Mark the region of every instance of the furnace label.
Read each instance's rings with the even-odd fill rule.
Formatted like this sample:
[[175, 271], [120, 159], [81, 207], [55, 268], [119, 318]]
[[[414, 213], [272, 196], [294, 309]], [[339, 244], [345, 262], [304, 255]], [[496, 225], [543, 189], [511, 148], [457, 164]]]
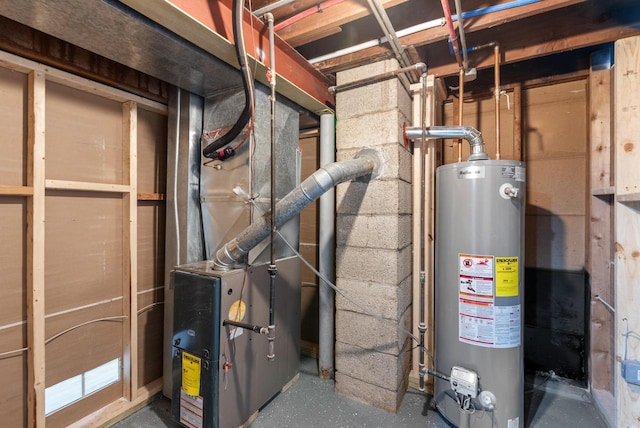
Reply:
[[182, 352], [182, 388], [185, 392], [187, 394], [195, 397], [200, 395], [200, 390], [201, 358], [186, 352]]
[[203, 428], [203, 398], [198, 396], [198, 397], [188, 395], [183, 388], [181, 389], [180, 398], [180, 422], [187, 427], [198, 428]]

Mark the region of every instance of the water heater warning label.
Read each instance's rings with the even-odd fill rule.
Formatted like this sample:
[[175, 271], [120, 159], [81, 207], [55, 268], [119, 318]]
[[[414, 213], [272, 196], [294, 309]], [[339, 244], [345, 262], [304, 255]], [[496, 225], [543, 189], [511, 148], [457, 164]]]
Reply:
[[459, 341], [483, 347], [498, 348], [508, 348], [520, 346], [521, 340], [521, 324], [520, 305], [502, 306], [496, 306], [496, 297], [509, 297], [518, 296], [518, 257], [495, 257], [491, 255], [476, 255], [459, 253], [459, 282], [458, 286], [459, 320]]
[[518, 264], [518, 257], [496, 257], [495, 261], [496, 279], [496, 297], [518, 297], [518, 271], [519, 273]]

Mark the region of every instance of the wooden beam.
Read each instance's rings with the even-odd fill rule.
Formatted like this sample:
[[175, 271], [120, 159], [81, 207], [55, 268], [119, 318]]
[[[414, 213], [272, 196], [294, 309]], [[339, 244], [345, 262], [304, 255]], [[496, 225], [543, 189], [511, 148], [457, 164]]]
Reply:
[[[232, 13], [231, 0], [163, 0], [152, 2], [145, 0], [121, 0], [125, 4], [234, 67], [238, 68], [232, 33]], [[317, 70], [303, 57], [276, 34], [275, 44], [277, 63], [277, 91], [281, 94], [315, 114], [334, 107], [335, 99], [327, 90], [330, 83], [322, 73]], [[269, 58], [268, 32], [264, 23], [245, 9], [244, 20], [245, 41], [251, 69], [256, 70], [255, 78], [264, 84], [269, 85], [266, 76], [267, 68], [264, 63], [256, 60], [259, 51], [264, 58]]]
[[33, 187], [29, 186], [14, 186], [0, 185], [0, 196], [33, 196]]
[[[555, 11], [527, 19], [526, 21], [508, 23], [492, 30], [478, 32], [473, 36], [474, 43], [480, 45], [498, 39], [503, 53], [502, 64], [508, 64], [524, 60], [601, 44], [640, 34], [640, 3], [631, 7], [624, 7], [613, 1], [607, 14], [596, 13], [589, 4], [576, 5], [569, 8]], [[430, 72], [440, 76], [456, 74], [459, 69], [448, 53], [448, 47], [444, 42], [429, 48], [427, 61], [430, 66]], [[480, 69], [492, 66], [493, 62], [489, 56], [481, 57], [471, 55], [470, 66]], [[556, 26], [553, 31], [549, 31], [549, 22], [561, 23]], [[629, 13], [626, 21], [622, 21], [619, 15]], [[635, 18], [637, 22], [631, 21]]]
[[46, 185], [46, 189], [83, 191], [90, 191], [112, 193], [127, 193], [131, 190], [129, 185], [113, 184], [101, 183], [85, 182], [62, 180], [56, 180], [48, 179], [45, 181]]
[[137, 197], [138, 201], [164, 201], [165, 199], [165, 195], [161, 193], [138, 193]]
[[[365, 1], [346, 0], [345, 1], [325, 9], [319, 9], [322, 13], [315, 13], [298, 21], [297, 22], [278, 31], [278, 35], [292, 46], [296, 47], [322, 38], [327, 29], [338, 28], [343, 25], [366, 16], [370, 14], [370, 9]], [[385, 9], [404, 2], [407, 0], [379, 0]]]
[[138, 344], [137, 253], [137, 117], [137, 104], [132, 101], [123, 103], [123, 182], [128, 183], [129, 191], [124, 194], [123, 215], [124, 222], [123, 227], [123, 297], [124, 314], [128, 317], [123, 324], [124, 328], [123, 336], [124, 347], [123, 354], [124, 396], [132, 401], [136, 399], [138, 391]]
[[[596, 53], [592, 54], [592, 64], [588, 81], [590, 129], [589, 148], [589, 184], [591, 196], [588, 196], [589, 221], [587, 234], [588, 240], [586, 268], [590, 277], [591, 291], [589, 373], [591, 389], [613, 393], [615, 368], [614, 364], [615, 346], [614, 316], [601, 300], [613, 304], [615, 299], [612, 264], [613, 255], [612, 241], [613, 237], [613, 214], [612, 197], [604, 198], [593, 196], [594, 190], [610, 187], [612, 176], [612, 109], [611, 50], [606, 50], [603, 54]], [[607, 55], [607, 64], [594, 63], [593, 59], [601, 55]]]
[[[544, 1], [518, 7], [489, 14], [481, 15], [466, 21], [465, 33], [469, 35], [480, 30], [491, 29], [499, 25], [523, 19], [535, 15], [576, 4], [585, 2], [587, 0], [544, 0]], [[387, 46], [378, 46], [314, 64], [320, 70], [326, 73], [332, 73], [355, 66], [372, 57], [377, 58], [386, 57], [390, 53]], [[449, 35], [446, 27], [436, 27], [405, 36], [400, 38], [400, 43], [405, 46], [421, 46], [440, 41], [446, 41]], [[444, 56], [449, 57], [450, 55], [447, 51]], [[436, 73], [442, 76], [443, 73]], [[456, 73], [458, 69], [456, 64]]]
[[[625, 358], [632, 360], [640, 360], [640, 348], [636, 337], [623, 337], [623, 333], [640, 331], [640, 312], [638, 308], [640, 301], [640, 225], [640, 138], [640, 106], [637, 95], [640, 90], [640, 73], [638, 69], [640, 62], [640, 35], [615, 42], [614, 93], [614, 154], [616, 198], [615, 207], [615, 266], [616, 326], [615, 330], [616, 344], [616, 361]], [[635, 386], [627, 383], [621, 376], [620, 364], [616, 364], [616, 401], [617, 427], [636, 426], [640, 416], [640, 394]], [[620, 197], [634, 198], [634, 200], [621, 201]]]
[[27, 185], [33, 189], [33, 195], [29, 197], [27, 207], [27, 319], [28, 355], [27, 369], [28, 427], [45, 427], [45, 421], [45, 305], [45, 112], [45, 75], [41, 72], [33, 71], [29, 73], [28, 100]]
[[523, 161], [522, 138], [522, 84], [516, 84], [513, 88], [514, 100], [513, 102], [514, 108], [513, 147], [513, 159]]

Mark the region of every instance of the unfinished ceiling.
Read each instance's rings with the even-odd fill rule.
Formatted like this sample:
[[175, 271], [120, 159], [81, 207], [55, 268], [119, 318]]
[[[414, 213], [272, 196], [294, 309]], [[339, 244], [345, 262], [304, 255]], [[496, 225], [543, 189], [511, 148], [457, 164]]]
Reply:
[[[426, 62], [431, 73], [440, 76], [456, 74], [459, 68], [449, 48], [447, 27], [443, 23], [443, 8], [440, 0], [252, 0], [245, 5], [260, 16], [267, 9], [275, 16], [277, 33], [322, 72], [328, 74], [362, 64], [394, 56], [389, 44], [380, 39], [385, 35], [372, 13], [370, 3], [382, 5], [400, 41], [412, 60]], [[640, 3], [634, 0], [460, 0], [460, 4], [468, 48], [496, 41], [500, 46], [503, 63], [511, 63], [541, 56], [609, 42], [640, 32]], [[486, 49], [469, 53], [469, 67], [485, 68], [493, 64], [492, 51]], [[449, 0], [456, 29], [455, 1]]]
[[[449, 33], [444, 23], [443, 4], [448, 4], [454, 16], [453, 26], [458, 27], [455, 7], [457, 2], [462, 13], [466, 43], [469, 49], [491, 43], [498, 43], [506, 83], [536, 78], [532, 72], [548, 76], [585, 69], [590, 51], [603, 44], [640, 33], [640, 2], [632, 0], [342, 0], [251, 0], [244, 5], [255, 14], [245, 13], [245, 40], [251, 60], [255, 59], [255, 79], [267, 85], [265, 57], [268, 43], [266, 27], [262, 19], [266, 9], [274, 15], [278, 37], [275, 44], [279, 77], [278, 92], [314, 115], [334, 107], [335, 100], [327, 90], [338, 71], [396, 56], [384, 35], [394, 31], [397, 37], [396, 51], [400, 51], [406, 62], [426, 62], [430, 75], [449, 77], [446, 86], [456, 86], [459, 67], [449, 45]], [[0, 14], [4, 21], [12, 20], [202, 96], [207, 96], [240, 82], [232, 67], [237, 67], [231, 27], [231, 0], [97, 0], [78, 2], [71, 0], [18, 0], [0, 3]], [[483, 83], [483, 69], [494, 66], [492, 49], [479, 49], [468, 53], [468, 68], [478, 68], [478, 79], [466, 91], [480, 91], [492, 85]], [[0, 35], [0, 48], [24, 54], [19, 36]]]

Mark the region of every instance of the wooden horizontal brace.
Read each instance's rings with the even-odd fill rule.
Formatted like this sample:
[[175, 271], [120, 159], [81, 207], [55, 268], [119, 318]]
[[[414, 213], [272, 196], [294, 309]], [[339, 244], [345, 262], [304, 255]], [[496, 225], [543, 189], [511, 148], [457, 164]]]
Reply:
[[633, 193], [617, 195], [616, 197], [616, 201], [621, 202], [640, 202], [640, 192], [636, 193]]
[[[146, 0], [122, 0], [123, 3], [232, 66], [238, 68], [232, 32], [232, 11], [231, 0], [161, 0], [153, 2]], [[331, 82], [288, 44], [276, 35], [275, 39], [277, 84], [276, 88], [278, 92], [308, 110], [317, 114], [323, 111], [334, 109], [335, 99], [328, 91]], [[244, 29], [246, 49], [249, 57], [249, 67], [256, 71], [255, 79], [266, 85], [270, 84], [266, 76], [268, 64], [262, 62], [256, 57], [269, 58], [268, 32], [265, 24], [245, 9], [244, 18]]]
[[157, 394], [162, 390], [162, 377], [138, 389], [137, 397], [132, 401], [122, 398], [71, 424], [68, 428], [81, 428], [109, 426], [131, 414], [148, 403]]
[[591, 190], [591, 195], [594, 196], [610, 196], [615, 194], [615, 187], [613, 186], [607, 186], [609, 187], [599, 188], [595, 188]]
[[82, 182], [76, 181], [54, 180], [45, 180], [45, 189], [62, 190], [87, 191], [115, 193], [129, 193], [132, 188], [128, 185]]
[[138, 201], [164, 201], [165, 199], [165, 195], [161, 193], [138, 193], [137, 196]]
[[33, 186], [12, 186], [0, 185], [0, 196], [33, 196]]
[[[477, 16], [466, 21], [465, 32], [468, 36], [472, 33], [491, 28], [546, 12], [584, 2], [587, 0], [544, 0], [542, 1], [522, 6]], [[381, 59], [392, 56], [388, 46], [384, 45], [370, 48], [324, 61], [315, 64], [322, 72], [331, 73], [353, 67], [364, 62], [371, 62], [371, 58]], [[418, 47], [441, 41], [446, 41], [449, 35], [447, 27], [435, 27], [399, 38], [401, 45]], [[451, 74], [458, 73], [459, 67], [455, 63], [455, 71]], [[433, 72], [433, 65], [429, 64], [429, 74]], [[450, 55], [448, 51], [443, 54], [448, 58]], [[444, 73], [434, 73], [440, 76]]]

